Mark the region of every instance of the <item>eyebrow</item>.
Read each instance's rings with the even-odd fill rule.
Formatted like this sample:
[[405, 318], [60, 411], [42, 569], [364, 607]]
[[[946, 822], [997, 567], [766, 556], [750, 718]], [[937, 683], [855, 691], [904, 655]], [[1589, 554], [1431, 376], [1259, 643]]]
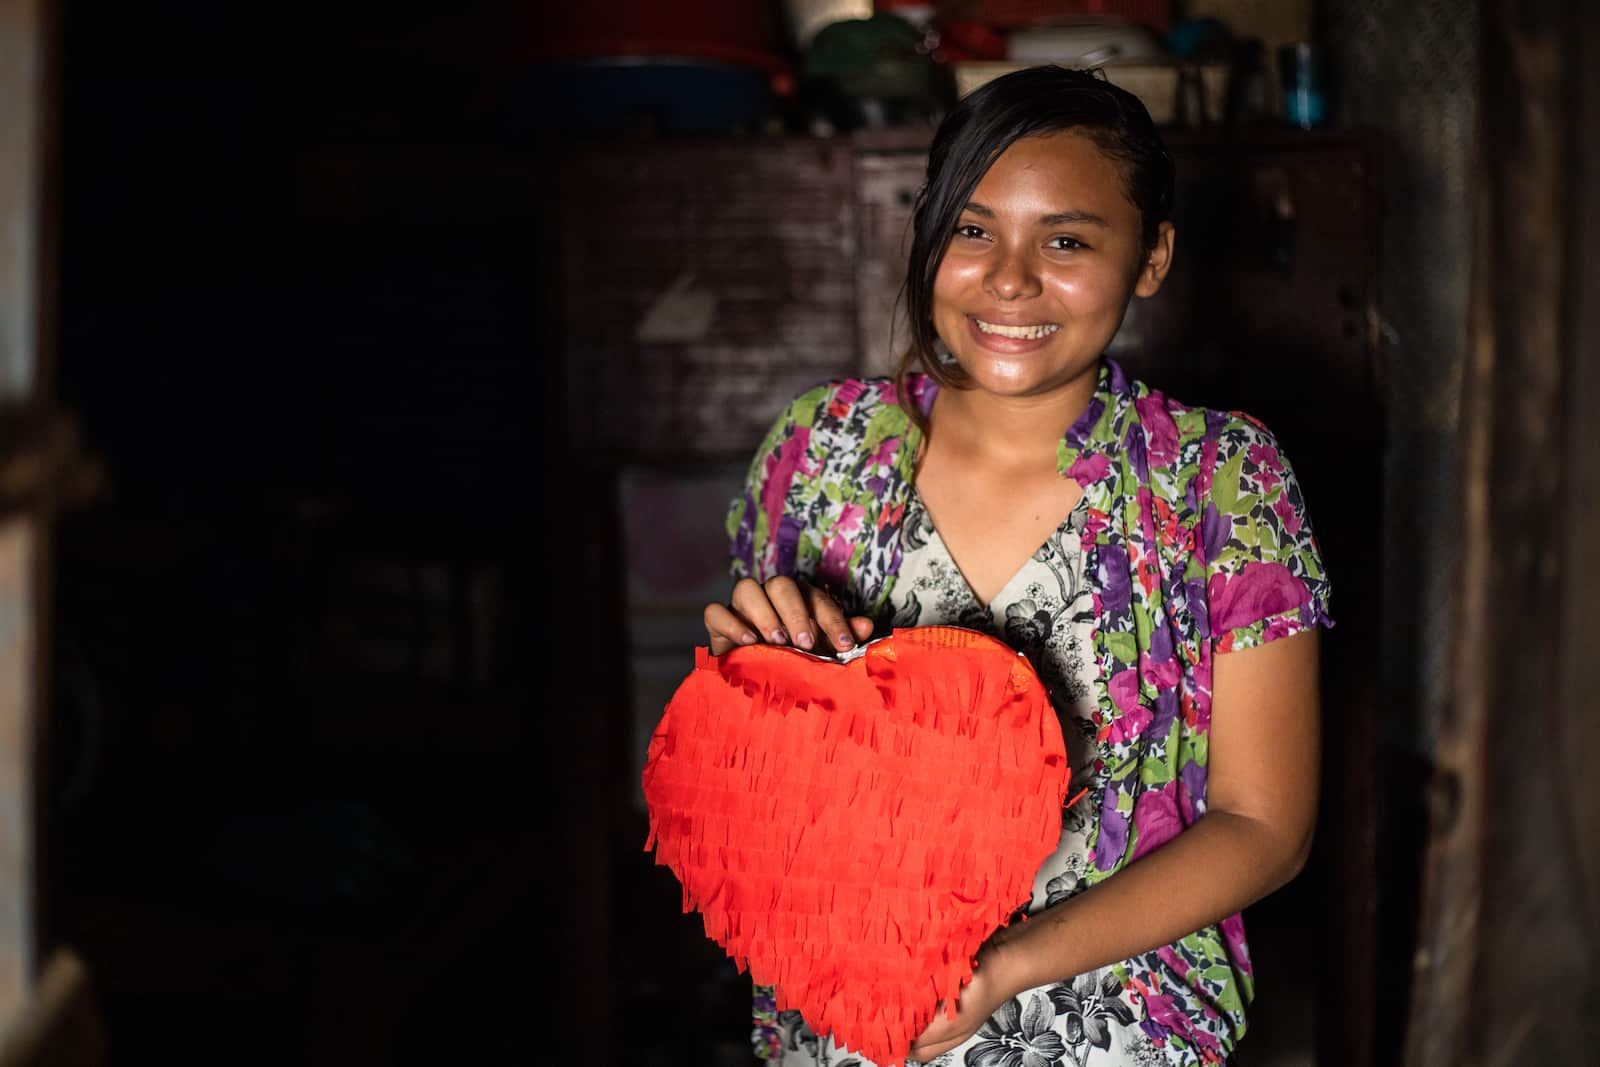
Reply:
[[[1069, 224], [1087, 224], [1109, 228], [1110, 224], [1102, 217], [1092, 213], [1076, 211], [1067, 211], [1044, 215], [1039, 220], [1040, 225], [1051, 226]], [[963, 210], [985, 218], [995, 218], [994, 211], [981, 203], [968, 202]]]

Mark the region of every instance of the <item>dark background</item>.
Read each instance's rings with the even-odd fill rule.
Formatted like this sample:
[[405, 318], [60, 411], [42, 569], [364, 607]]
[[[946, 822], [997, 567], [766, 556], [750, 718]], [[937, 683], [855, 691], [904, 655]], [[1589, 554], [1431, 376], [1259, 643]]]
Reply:
[[561, 687], [546, 684], [550, 643], [572, 614], [550, 592], [546, 528], [581, 496], [553, 508], [542, 456], [551, 350], [540, 316], [551, 263], [534, 224], [458, 225], [447, 204], [383, 224], [341, 226], [306, 217], [306, 155], [326, 144], [518, 147], [479, 119], [479, 87], [490, 83], [510, 7], [363, 3], [251, 5], [170, 2], [143, 6], [65, 3], [60, 33], [59, 402], [78, 414], [107, 475], [103, 497], [59, 523], [56, 546], [53, 763], [46, 805], [57, 830], [42, 906], [49, 937], [79, 946], [90, 967], [115, 1062], [336, 1063], [542, 1062], [552, 1043], [543, 990], [560, 981], [547, 944], [560, 923], [546, 833], [556, 818], [584, 819], [584, 804], [550, 784], [540, 725]]

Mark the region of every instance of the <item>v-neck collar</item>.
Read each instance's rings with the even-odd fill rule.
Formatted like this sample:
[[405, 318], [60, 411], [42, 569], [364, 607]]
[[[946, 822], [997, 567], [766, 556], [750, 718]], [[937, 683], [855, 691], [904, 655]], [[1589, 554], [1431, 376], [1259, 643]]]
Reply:
[[[962, 591], [971, 602], [992, 617], [996, 604], [1009, 605], [1016, 598], [1006, 599], [1007, 592], [1025, 576], [1041, 549], [1065, 529], [1070, 530], [1077, 515], [1087, 507], [1086, 496], [1082, 495], [1063, 518], [1021, 562], [987, 603], [979, 597], [967, 576], [953, 556], [914, 482], [911, 487], [911, 494], [916, 509], [925, 519], [929, 536], [927, 544], [930, 548], [936, 545], [938, 551], [953, 573], [960, 579]], [[1079, 549], [1078, 542], [1069, 537], [1064, 542]]]

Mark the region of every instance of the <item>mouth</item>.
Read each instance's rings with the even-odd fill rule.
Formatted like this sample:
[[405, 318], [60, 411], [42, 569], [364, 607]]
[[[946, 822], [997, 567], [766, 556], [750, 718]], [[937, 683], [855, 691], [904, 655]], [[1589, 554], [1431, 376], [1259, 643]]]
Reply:
[[978, 331], [986, 335], [1021, 340], [1037, 340], [1048, 336], [1060, 329], [1059, 324], [1045, 323], [1026, 325], [1009, 325], [990, 323], [972, 316], [972, 319]]

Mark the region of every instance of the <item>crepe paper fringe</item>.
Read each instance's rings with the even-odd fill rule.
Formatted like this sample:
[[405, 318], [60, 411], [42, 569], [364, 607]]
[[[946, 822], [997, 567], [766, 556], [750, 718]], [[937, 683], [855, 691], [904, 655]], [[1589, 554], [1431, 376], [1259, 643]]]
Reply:
[[900, 629], [845, 665], [770, 645], [747, 646], [715, 658], [698, 649], [696, 668], [675, 692], [650, 742], [643, 779], [650, 829], [646, 847], [682, 884], [684, 911], [699, 910], [707, 933], [758, 983], [773, 986], [778, 1010], [798, 1009], [813, 1030], [886, 1067], [900, 1064], [943, 1000], [952, 1012], [983, 941], [1030, 899], [1035, 872], [1057, 845], [1070, 775], [1059, 724], [1042, 685], [1025, 659], [988, 635], [949, 626]]

